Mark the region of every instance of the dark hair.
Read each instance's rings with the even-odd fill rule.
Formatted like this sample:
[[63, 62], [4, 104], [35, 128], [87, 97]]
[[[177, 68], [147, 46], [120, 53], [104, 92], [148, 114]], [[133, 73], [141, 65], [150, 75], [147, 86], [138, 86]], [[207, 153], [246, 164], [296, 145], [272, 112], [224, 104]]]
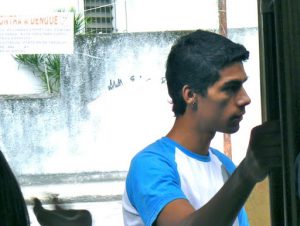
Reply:
[[26, 204], [19, 185], [11, 169], [2, 152], [0, 150], [0, 221], [0, 225], [9, 226], [30, 226], [30, 221]]
[[198, 93], [204, 97], [207, 93], [207, 89], [219, 79], [219, 71], [224, 68], [234, 63], [243, 61], [248, 59], [249, 53], [244, 46], [233, 42], [227, 38], [218, 34], [208, 31], [198, 30], [179, 38], [172, 47], [167, 60], [166, 69], [166, 76], [168, 91], [173, 103], [173, 111], [177, 117], [178, 116], [184, 114], [186, 108], [186, 104], [182, 97], [181, 90], [184, 85], [188, 85], [192, 88], [194, 92]]

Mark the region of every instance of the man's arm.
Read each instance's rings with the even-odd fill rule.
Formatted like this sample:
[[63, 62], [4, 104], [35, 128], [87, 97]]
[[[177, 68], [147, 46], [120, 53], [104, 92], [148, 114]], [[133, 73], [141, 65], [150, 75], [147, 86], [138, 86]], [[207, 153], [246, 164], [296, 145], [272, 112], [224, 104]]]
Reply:
[[239, 165], [235, 171], [228, 180], [213, 198], [205, 205], [198, 210], [194, 210], [187, 200], [179, 199], [173, 201], [166, 205], [159, 215], [156, 222], [156, 226], [197, 226], [228, 226], [232, 225], [238, 214], [238, 213], [245, 203], [249, 195], [257, 182], [262, 181], [272, 167], [279, 166], [281, 162], [280, 134], [279, 123], [269, 122], [257, 127], [252, 130], [247, 154], [243, 161]]

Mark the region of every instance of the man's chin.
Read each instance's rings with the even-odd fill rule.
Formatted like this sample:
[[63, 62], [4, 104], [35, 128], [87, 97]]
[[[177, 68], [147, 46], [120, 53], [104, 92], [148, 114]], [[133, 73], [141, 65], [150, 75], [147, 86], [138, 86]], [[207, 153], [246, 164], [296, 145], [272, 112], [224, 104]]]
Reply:
[[239, 123], [238, 125], [232, 126], [228, 126], [228, 127], [223, 130], [225, 131], [220, 131], [224, 133], [231, 134], [236, 133], [239, 129], [240, 128]]

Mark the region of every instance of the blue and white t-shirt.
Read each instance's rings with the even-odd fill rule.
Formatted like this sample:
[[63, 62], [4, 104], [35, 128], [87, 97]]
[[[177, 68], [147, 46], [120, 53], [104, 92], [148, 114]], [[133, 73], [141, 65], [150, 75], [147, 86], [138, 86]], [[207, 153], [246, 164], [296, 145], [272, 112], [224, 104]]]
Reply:
[[[125, 226], [150, 226], [153, 224], [161, 210], [170, 202], [176, 199], [187, 199], [195, 209], [199, 209], [213, 197], [222, 186], [229, 176], [236, 168], [230, 159], [220, 152], [212, 148], [209, 151], [209, 155], [205, 156], [194, 153], [185, 148], [167, 137], [163, 137], [147, 147], [136, 155], [132, 160], [126, 181], [126, 186], [123, 198], [123, 214]], [[233, 226], [249, 226], [246, 213], [242, 208]]]

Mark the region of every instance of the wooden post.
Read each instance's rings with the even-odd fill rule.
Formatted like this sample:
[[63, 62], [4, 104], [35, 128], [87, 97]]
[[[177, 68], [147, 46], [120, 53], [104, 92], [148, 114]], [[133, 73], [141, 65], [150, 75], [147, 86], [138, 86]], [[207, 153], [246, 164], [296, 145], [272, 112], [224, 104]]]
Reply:
[[232, 149], [231, 142], [231, 138], [230, 134], [225, 133], [223, 134], [224, 150], [224, 154], [230, 158], [231, 160], [232, 158]]
[[223, 35], [223, 36], [227, 37], [227, 22], [226, 5], [226, 0], [218, 0], [218, 7], [219, 23], [219, 34]]
[[[223, 36], [227, 37], [227, 23], [226, 4], [226, 0], [218, 0], [218, 6], [219, 24], [219, 34], [223, 35]], [[231, 138], [230, 134], [224, 134], [223, 136], [223, 140], [224, 146], [223, 144], [224, 150], [224, 154], [226, 154], [231, 160], [232, 158], [232, 153]]]

